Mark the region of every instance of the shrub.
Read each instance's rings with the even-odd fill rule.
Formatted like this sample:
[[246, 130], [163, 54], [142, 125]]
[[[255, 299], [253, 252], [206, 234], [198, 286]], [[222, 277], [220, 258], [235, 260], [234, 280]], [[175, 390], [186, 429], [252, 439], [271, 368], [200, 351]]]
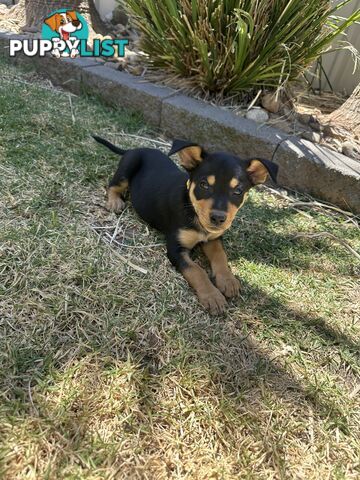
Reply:
[[338, 9], [353, 0], [345, 1], [335, 7], [327, 0], [127, 0], [128, 9], [136, 25], [142, 33], [140, 44], [145, 53], [149, 55], [151, 65], [181, 78], [181, 83], [189, 87], [200, 87], [205, 91], [224, 94], [234, 94], [258, 87], [277, 88], [296, 78], [321, 54], [330, 49], [330, 43], [350, 25], [360, 19], [360, 10], [356, 11], [350, 18], [344, 19], [336, 15]]

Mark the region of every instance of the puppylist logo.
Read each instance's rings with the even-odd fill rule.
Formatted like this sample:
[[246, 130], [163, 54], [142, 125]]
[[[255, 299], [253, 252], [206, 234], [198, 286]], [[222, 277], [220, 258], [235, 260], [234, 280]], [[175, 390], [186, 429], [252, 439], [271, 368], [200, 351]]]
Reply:
[[37, 55], [42, 57], [49, 53], [58, 58], [63, 57], [69, 57], [73, 58], [78, 57], [112, 57], [116, 54], [120, 57], [125, 57], [125, 48], [128, 44], [128, 39], [94, 39], [92, 49], [88, 49], [88, 39], [89, 31], [87, 23], [84, 17], [74, 10], [60, 9], [54, 12], [49, 16], [45, 18], [42, 27], [41, 39], [11, 39], [9, 44], [11, 57], [15, 57], [18, 52], [23, 52], [24, 55], [31, 57]]

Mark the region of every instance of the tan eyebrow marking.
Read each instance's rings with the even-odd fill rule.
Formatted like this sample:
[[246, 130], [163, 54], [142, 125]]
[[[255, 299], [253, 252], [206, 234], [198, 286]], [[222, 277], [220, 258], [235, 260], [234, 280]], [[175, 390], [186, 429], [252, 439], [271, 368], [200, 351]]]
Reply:
[[239, 182], [237, 178], [233, 177], [230, 182], [230, 187], [232, 188], [236, 188], [239, 184]]
[[216, 179], [214, 175], [211, 175], [207, 177], [207, 180], [210, 186], [213, 186], [215, 183]]

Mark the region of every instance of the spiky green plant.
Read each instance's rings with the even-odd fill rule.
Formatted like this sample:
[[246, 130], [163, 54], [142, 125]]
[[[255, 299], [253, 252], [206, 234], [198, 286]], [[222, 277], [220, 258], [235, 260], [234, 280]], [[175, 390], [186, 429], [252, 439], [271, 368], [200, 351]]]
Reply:
[[277, 88], [298, 77], [320, 55], [329, 49], [335, 38], [342, 34], [348, 26], [360, 19], [360, 8], [347, 19], [337, 16], [337, 10], [352, 0], [347, 0], [333, 7], [329, 0], [127, 0], [126, 4], [133, 20], [142, 33], [141, 47], [149, 56], [150, 62], [154, 67], [163, 69], [184, 79], [186, 85], [199, 87], [208, 92], [231, 94], [242, 92], [257, 87]]

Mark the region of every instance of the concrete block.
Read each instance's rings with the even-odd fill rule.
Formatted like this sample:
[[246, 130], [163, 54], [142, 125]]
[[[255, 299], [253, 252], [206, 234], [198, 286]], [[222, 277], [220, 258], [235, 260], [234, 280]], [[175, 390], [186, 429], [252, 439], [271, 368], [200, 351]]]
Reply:
[[260, 126], [254, 122], [235, 115], [233, 113], [198, 100], [182, 95], [176, 95], [175, 97], [163, 100], [161, 127], [169, 137], [195, 141], [204, 146], [216, 150], [225, 150], [245, 158], [252, 158], [257, 156], [265, 158], [271, 158], [278, 143], [286, 139], [288, 136], [268, 126]]
[[[229, 151], [243, 158], [259, 157], [273, 159], [279, 166], [278, 184], [311, 195], [355, 212], [360, 212], [360, 163], [341, 154], [297, 137], [289, 135], [267, 126], [260, 126], [254, 122], [237, 116], [232, 113], [222, 109], [182, 95], [178, 95], [163, 101], [161, 127], [169, 137], [186, 139], [194, 141], [212, 150]], [[274, 155], [275, 149], [279, 145]]]
[[274, 160], [279, 166], [279, 184], [311, 195], [337, 205], [347, 210], [360, 213], [360, 162], [329, 149], [295, 137], [291, 137], [279, 146]]
[[46, 57], [37, 59], [37, 70], [42, 74], [48, 77], [54, 85], [60, 86], [67, 89], [76, 94], [81, 94], [83, 91], [81, 80], [83, 69], [90, 68], [97, 68], [100, 64], [93, 59], [89, 58], [61, 58], [59, 59], [55, 58], [49, 54]]
[[128, 108], [142, 113], [145, 121], [156, 127], [160, 126], [162, 104], [163, 100], [175, 94], [175, 91], [169, 88], [152, 84], [144, 81], [143, 79], [131, 75], [125, 72], [116, 71], [102, 66], [87, 68], [82, 70], [82, 83], [85, 90], [89, 93], [99, 95], [104, 101], [110, 105], [124, 108]]

